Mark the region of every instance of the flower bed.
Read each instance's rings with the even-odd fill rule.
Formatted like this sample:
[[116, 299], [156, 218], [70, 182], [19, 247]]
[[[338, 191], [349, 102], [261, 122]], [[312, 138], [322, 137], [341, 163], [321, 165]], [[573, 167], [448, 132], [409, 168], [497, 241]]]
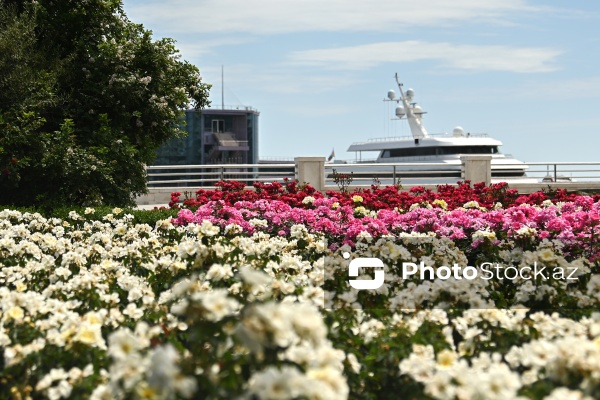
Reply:
[[[199, 189], [193, 197], [181, 200], [182, 193], [178, 192], [172, 192], [170, 206], [177, 207], [194, 208], [205, 203], [218, 200], [230, 206], [240, 201], [278, 200], [295, 207], [300, 206], [307, 196], [318, 198], [328, 197], [338, 199], [341, 205], [355, 205], [354, 197], [359, 195], [363, 206], [371, 210], [388, 209], [396, 208], [405, 210], [417, 203], [438, 205], [448, 209], [458, 208], [471, 201], [477, 202], [481, 207], [492, 208], [499, 202], [506, 208], [515, 205], [525, 204], [538, 205], [549, 198], [556, 202], [571, 201], [578, 196], [561, 189], [545, 192], [536, 192], [528, 195], [520, 194], [514, 189], [509, 189], [507, 183], [499, 183], [488, 186], [481, 183], [471, 186], [469, 181], [459, 182], [455, 185], [439, 185], [436, 192], [422, 187], [414, 187], [407, 191], [401, 191], [399, 185], [382, 187], [374, 185], [369, 189], [357, 189], [352, 192], [342, 191], [328, 191], [325, 196], [307, 184], [299, 185], [297, 181], [291, 181], [285, 178], [283, 184], [277, 182], [269, 183], [258, 182], [253, 184], [254, 190], [244, 190], [245, 184], [240, 182], [232, 181], [221, 181], [216, 184], [219, 190]], [[599, 195], [594, 195], [593, 200], [600, 199]]]
[[[521, 196], [504, 188], [442, 188], [436, 193], [418, 190], [401, 195], [396, 188], [324, 195], [290, 183], [288, 187], [267, 185], [253, 194], [232, 185], [216, 192], [204, 191], [172, 220], [160, 220], [154, 225], [133, 223], [133, 216], [118, 210], [99, 219], [92, 212], [71, 212], [66, 219], [44, 218], [39, 214], [5, 210], [0, 213], [0, 293], [1, 305], [0, 346], [4, 354], [0, 380], [0, 398], [181, 398], [338, 399], [433, 398], [437, 399], [596, 398], [600, 396], [600, 276], [598, 272], [598, 198], [561, 193]], [[501, 264], [503, 271], [535, 264], [559, 274], [547, 279], [432, 280], [401, 276], [403, 261], [431, 265], [462, 265]], [[386, 284], [374, 291], [357, 291], [348, 285], [348, 254], [378, 257], [385, 262]], [[574, 281], [566, 273], [575, 268]]]

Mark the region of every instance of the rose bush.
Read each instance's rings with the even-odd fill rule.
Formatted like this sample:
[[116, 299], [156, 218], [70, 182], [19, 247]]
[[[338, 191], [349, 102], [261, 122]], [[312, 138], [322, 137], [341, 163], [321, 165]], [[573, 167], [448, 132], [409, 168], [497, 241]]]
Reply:
[[[411, 398], [448, 399], [572, 398], [591, 399], [600, 397], [600, 283], [597, 236], [600, 204], [595, 197], [562, 193], [522, 196], [502, 189], [504, 203], [475, 187], [409, 192], [403, 203], [391, 199], [398, 188], [324, 195], [288, 181], [289, 186], [266, 185], [252, 195], [231, 184], [220, 191], [201, 191], [202, 203], [180, 210], [177, 217], [150, 224], [134, 222], [134, 216], [118, 208], [101, 218], [94, 209], [69, 212], [64, 218], [46, 218], [36, 213], [7, 210], [0, 212], [0, 349], [3, 355], [0, 373], [0, 398], [158, 398], [360, 399]], [[474, 265], [480, 270], [482, 262], [499, 263], [503, 270], [536, 264], [553, 271], [577, 270], [573, 281], [564, 274], [545, 279], [433, 280], [402, 276], [402, 262], [420, 262], [430, 265]], [[382, 258], [385, 265], [386, 284], [375, 291], [357, 291], [348, 285], [348, 253]], [[482, 191], [460, 204], [451, 190]]]
[[[336, 199], [343, 205], [355, 205], [354, 197], [359, 195], [363, 206], [371, 210], [388, 209], [407, 209], [416, 203], [425, 204], [431, 204], [448, 209], [457, 208], [470, 201], [476, 201], [481, 207], [492, 208], [499, 202], [505, 208], [515, 205], [525, 204], [538, 205], [549, 199], [557, 202], [573, 200], [577, 195], [562, 189], [551, 190], [529, 194], [520, 194], [514, 189], [509, 189], [507, 183], [499, 183], [488, 186], [482, 183], [471, 185], [469, 180], [452, 185], [439, 185], [436, 192], [422, 187], [414, 187], [407, 191], [401, 191], [401, 185], [381, 187], [373, 184], [371, 189], [356, 189], [351, 192], [326, 191], [326, 196]], [[176, 207], [194, 208], [209, 201], [222, 200], [229, 206], [239, 201], [279, 200], [297, 207], [307, 195], [317, 198], [326, 197], [308, 184], [302, 184], [285, 178], [283, 184], [278, 182], [267, 183], [257, 182], [253, 184], [254, 190], [245, 190], [245, 183], [233, 181], [220, 181], [216, 185], [220, 190], [201, 189], [195, 192], [193, 197], [186, 196], [182, 201], [182, 193], [176, 191], [172, 195], [170, 205]], [[593, 195], [594, 200], [600, 199], [600, 195]]]

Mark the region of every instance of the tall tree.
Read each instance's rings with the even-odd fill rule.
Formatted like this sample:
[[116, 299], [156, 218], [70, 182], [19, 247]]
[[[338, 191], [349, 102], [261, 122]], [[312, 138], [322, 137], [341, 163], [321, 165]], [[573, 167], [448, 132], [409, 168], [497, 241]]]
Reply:
[[153, 160], [157, 148], [168, 139], [183, 134], [179, 126], [183, 110], [191, 106], [197, 109], [207, 107], [210, 85], [203, 83], [198, 68], [181, 59], [172, 39], [153, 40], [151, 31], [130, 21], [124, 13], [121, 0], [44, 0], [30, 1], [0, 0], [0, 169], [0, 203], [33, 204], [39, 203], [91, 205], [101, 203], [117, 205], [132, 205], [134, 197], [146, 191], [145, 165]]

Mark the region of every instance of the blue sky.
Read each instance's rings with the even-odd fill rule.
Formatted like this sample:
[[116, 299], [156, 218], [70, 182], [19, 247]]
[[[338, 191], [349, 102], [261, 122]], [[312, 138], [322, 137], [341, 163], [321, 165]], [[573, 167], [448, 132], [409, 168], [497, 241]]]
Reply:
[[259, 110], [260, 157], [328, 156], [333, 147], [338, 159], [352, 159], [355, 154], [345, 152], [351, 143], [372, 138], [410, 134], [405, 121], [392, 121], [393, 106], [382, 101], [389, 89], [395, 89], [394, 73], [398, 73], [405, 86], [415, 89], [415, 100], [425, 109], [424, 125], [430, 133], [452, 132], [453, 127], [461, 125], [468, 133], [487, 133], [503, 142], [502, 152], [511, 154], [523, 161], [600, 161], [600, 3], [590, 0], [559, 1], [539, 0], [432, 0], [426, 1], [381, 0], [123, 0], [128, 18], [153, 31], [155, 37], [170, 37], [175, 39], [183, 57], [199, 68], [205, 82], [213, 84], [211, 99], [216, 107], [221, 105], [221, 65], [225, 70], [224, 101], [227, 106], [250, 106]]

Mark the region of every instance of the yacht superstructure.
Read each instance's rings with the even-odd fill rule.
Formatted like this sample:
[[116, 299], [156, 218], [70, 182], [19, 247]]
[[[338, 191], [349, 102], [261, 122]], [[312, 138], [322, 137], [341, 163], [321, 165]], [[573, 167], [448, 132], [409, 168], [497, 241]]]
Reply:
[[[462, 127], [455, 127], [451, 134], [430, 134], [423, 125], [423, 110], [414, 100], [414, 91], [410, 89], [404, 90], [396, 74], [395, 78], [399, 91], [399, 98], [393, 89], [388, 92], [386, 101], [396, 102], [395, 114], [398, 120], [407, 120], [412, 136], [379, 138], [351, 144], [347, 151], [356, 153], [356, 163], [410, 163], [411, 165], [397, 167], [396, 171], [402, 178], [403, 172], [406, 177], [419, 178], [444, 178], [439, 181], [445, 183], [455, 183], [461, 175], [461, 155], [491, 155], [492, 181], [505, 181], [534, 182], [535, 180], [526, 177], [527, 165], [509, 155], [502, 154], [499, 149], [503, 142], [483, 134], [466, 133]], [[379, 152], [377, 159], [369, 161], [362, 159], [362, 152]], [[435, 168], [430, 164], [435, 164]]]

